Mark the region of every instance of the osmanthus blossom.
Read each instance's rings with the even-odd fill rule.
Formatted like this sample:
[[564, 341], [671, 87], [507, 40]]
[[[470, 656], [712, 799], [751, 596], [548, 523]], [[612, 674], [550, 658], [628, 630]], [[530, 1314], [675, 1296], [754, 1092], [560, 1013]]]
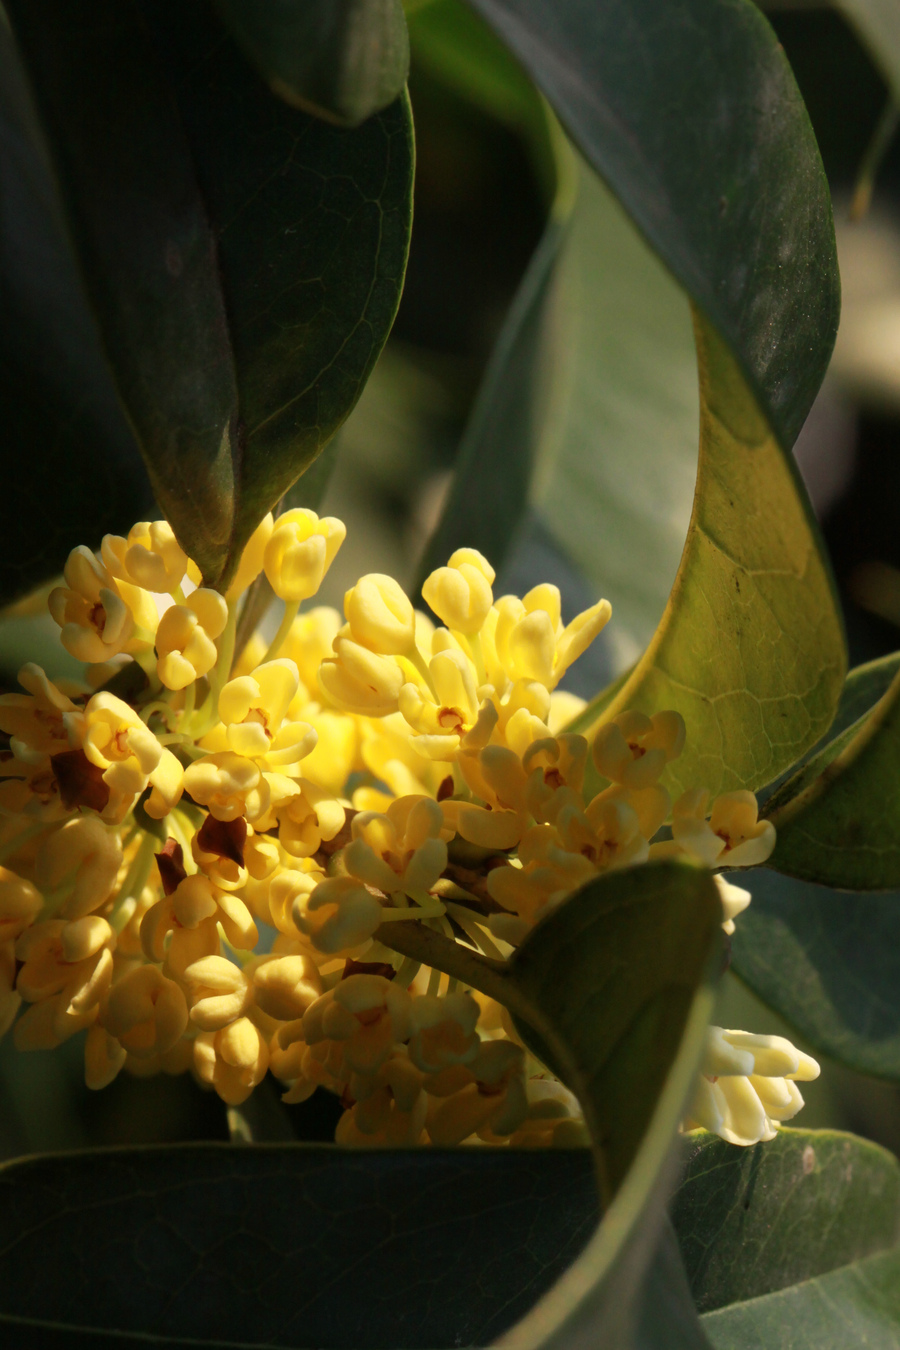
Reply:
[[[300, 509], [260, 523], [224, 596], [208, 588], [165, 522], [139, 522], [125, 538], [106, 536], [98, 555], [78, 547], [48, 602], [66, 650], [85, 663], [82, 682], [52, 681], [33, 663], [19, 673], [23, 692], [0, 696], [0, 729], [10, 738], [0, 768], [0, 1025], [22, 1049], [49, 1048], [85, 1031], [85, 1081], [100, 1089], [122, 1071], [140, 1075], [187, 1071], [236, 1106], [271, 1072], [291, 1103], [328, 1088], [345, 1104], [335, 1137], [346, 1145], [570, 1146], [587, 1140], [578, 1102], [521, 1043], [506, 1009], [480, 992], [394, 952], [384, 938], [394, 921], [416, 922], [491, 958], [507, 957], [543, 916], [596, 876], [674, 855], [717, 870], [759, 864], [771, 854], [775, 836], [749, 792], [728, 792], [713, 802], [701, 784], [673, 802], [661, 779], [690, 732], [677, 712], [625, 712], [606, 722], [592, 742], [564, 730], [582, 704], [556, 686], [611, 618], [604, 599], [564, 626], [557, 588], [541, 584], [524, 596], [494, 596], [494, 569], [475, 549], [459, 549], [422, 587], [437, 626], [385, 574], [364, 575], [345, 595], [344, 612], [299, 605], [314, 598], [346, 534], [342, 522]], [[703, 1126], [740, 1145], [768, 1138], [803, 1105], [798, 1083], [817, 1076], [818, 1065], [783, 1039], [712, 1027], [684, 1127]], [[273, 641], [256, 632], [238, 648], [235, 635], [245, 592], [263, 571], [285, 612]], [[717, 877], [727, 933], [750, 900], [748, 892]]]

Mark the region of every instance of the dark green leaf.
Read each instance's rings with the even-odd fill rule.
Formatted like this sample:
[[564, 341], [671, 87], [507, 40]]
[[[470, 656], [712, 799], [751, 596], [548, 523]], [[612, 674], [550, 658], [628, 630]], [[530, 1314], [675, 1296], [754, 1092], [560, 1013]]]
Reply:
[[712, 1350], [699, 1320], [675, 1234], [670, 1222], [666, 1220], [660, 1244], [649, 1268], [644, 1286], [641, 1292], [635, 1350]]
[[369, 1347], [483, 1345], [507, 1328], [564, 1269], [584, 1244], [596, 1221], [596, 1198], [586, 1151], [543, 1153], [479, 1151], [351, 1152], [325, 1147], [207, 1144], [60, 1155], [27, 1160], [0, 1168], [0, 1308], [8, 1314], [62, 1324], [189, 1339], [289, 1346]]
[[307, 0], [268, 0], [262, 5], [256, 0], [214, 0], [222, 18], [276, 93], [294, 106], [345, 125], [354, 126], [392, 102], [404, 88], [409, 66], [409, 41], [401, 0], [331, 0], [326, 4], [312, 4]]
[[732, 939], [732, 969], [767, 1004], [774, 1009], [816, 1049], [861, 1072], [900, 1080], [900, 894], [846, 894], [760, 869], [749, 879], [754, 901], [740, 919]]
[[761, 786], [790, 765], [822, 736], [832, 722], [844, 680], [845, 656], [841, 623], [826, 561], [819, 551], [817, 531], [791, 461], [783, 455], [726, 347], [700, 315], [696, 318], [701, 380], [701, 438], [694, 511], [678, 574], [664, 615], [652, 643], [603, 715], [609, 717], [631, 707], [651, 713], [670, 707], [682, 713], [688, 729], [686, 748], [666, 775], [675, 792], [703, 784], [713, 792]]
[[892, 1154], [872, 1143], [838, 1131], [781, 1129], [774, 1140], [740, 1149], [700, 1130], [686, 1137], [686, 1172], [672, 1204], [672, 1216], [697, 1307], [702, 1312], [757, 1297], [815, 1277], [894, 1245], [900, 1219], [900, 1167]]
[[403, 98], [353, 132], [337, 129], [275, 101], [203, 4], [180, 7], [174, 0], [12, 1], [10, 11], [47, 131], [83, 273], [122, 398], [147, 460], [160, 503], [208, 581], [224, 584], [250, 530], [311, 462], [354, 404], [394, 318], [404, 272], [411, 210], [412, 143], [409, 107]]
[[837, 326], [839, 289], [829, 194], [812, 132], [789, 66], [769, 25], [750, 0], [612, 0], [599, 6], [594, 0], [473, 0], [473, 5], [500, 33], [545, 93], [577, 145], [614, 191], [653, 247], [735, 353], [761, 408], [785, 446], [792, 445], [824, 374]]
[[[572, 1345], [589, 1344], [595, 1350], [649, 1350], [652, 1324], [645, 1319], [639, 1342], [637, 1295], [659, 1243], [673, 1160], [673, 1134], [695, 1074], [711, 1006], [710, 965], [719, 961], [720, 914], [709, 874], [673, 864], [658, 864], [610, 874], [584, 888], [541, 922], [513, 957], [509, 977], [528, 1009], [529, 1024], [578, 1090], [594, 1132], [602, 1185], [616, 1194], [592, 1242], [555, 1287], [516, 1328], [515, 1345], [522, 1350], [568, 1350]], [[669, 1285], [665, 1295], [677, 1301], [677, 1280], [662, 1253], [651, 1280]], [[684, 1346], [703, 1346], [695, 1337]]]
[[52, 177], [37, 136], [36, 122], [7, 25], [0, 25], [0, 259], [4, 320], [0, 334], [0, 413], [3, 425], [4, 486], [0, 502], [0, 529], [4, 541], [0, 581], [0, 605], [10, 602], [61, 571], [69, 551], [81, 542], [97, 548], [105, 532], [125, 528], [152, 510], [152, 493], [135, 442], [120, 409], [92, 317], [83, 294], [55, 201]]
[[506, 981], [514, 987], [518, 1000], [511, 1006], [527, 1036], [520, 1008], [539, 1037], [541, 1044], [582, 1101], [597, 1148], [601, 1190], [607, 1200], [614, 1196], [629, 1172], [683, 1038], [694, 1001], [720, 945], [721, 904], [709, 873], [670, 862], [611, 872], [588, 884], [543, 920], [511, 958]]
[[854, 724], [823, 749], [777, 791], [764, 810], [779, 831], [775, 849], [769, 861], [772, 868], [803, 879], [845, 889], [882, 890], [900, 888], [900, 698], [900, 674], [896, 675], [887, 692], [864, 719]]
[[860, 1346], [868, 1350], [896, 1350], [900, 1342], [900, 1250], [895, 1248], [781, 1291], [744, 1303], [739, 1303], [705, 1315], [701, 1323], [716, 1350], [850, 1350]]

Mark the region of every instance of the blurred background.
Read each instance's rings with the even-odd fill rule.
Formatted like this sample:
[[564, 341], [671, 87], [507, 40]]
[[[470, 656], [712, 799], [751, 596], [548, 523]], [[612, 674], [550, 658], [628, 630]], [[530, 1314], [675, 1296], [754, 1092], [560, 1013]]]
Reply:
[[[487, 437], [477, 394], [518, 331], [529, 299], [537, 334], [530, 357], [516, 368], [518, 403], [528, 412], [508, 432], [526, 439], [533, 469], [522, 524], [500, 561], [498, 594], [550, 579], [562, 590], [566, 620], [604, 593], [613, 603], [613, 622], [570, 678], [572, 691], [589, 698], [634, 660], [654, 631], [674, 577], [689, 518], [696, 462], [698, 411], [693, 343], [687, 303], [606, 191], [584, 168], [514, 62], [458, 0], [408, 3], [412, 43], [411, 91], [417, 136], [415, 218], [406, 287], [392, 336], [358, 405], [317, 470], [331, 475], [321, 511], [344, 519], [349, 537], [327, 579], [327, 602], [340, 606], [344, 589], [363, 571], [387, 571], [412, 590], [461, 454]], [[832, 366], [794, 451], [831, 555], [846, 620], [852, 666], [900, 648], [900, 28], [900, 8], [878, 33], [861, 24], [851, 0], [838, 9], [779, 1], [765, 5], [805, 98], [832, 190], [843, 286], [843, 314]], [[51, 1054], [17, 1054], [8, 1036], [0, 1046], [0, 1157], [84, 1145], [229, 1137], [226, 1108], [188, 1078], [120, 1079], [98, 1095], [83, 1088], [80, 1037]], [[798, 1124], [852, 1129], [900, 1151], [900, 1090], [826, 1062]], [[341, 1106], [322, 1092], [302, 1107], [282, 1108], [271, 1080], [247, 1108], [259, 1137], [329, 1139]], [[19, 609], [0, 621], [0, 681], [11, 689], [20, 663], [37, 659], [53, 675], [67, 672], [55, 625]], [[731, 975], [717, 1016], [722, 1025], [792, 1034]], [[540, 269], [552, 254], [552, 275]]]

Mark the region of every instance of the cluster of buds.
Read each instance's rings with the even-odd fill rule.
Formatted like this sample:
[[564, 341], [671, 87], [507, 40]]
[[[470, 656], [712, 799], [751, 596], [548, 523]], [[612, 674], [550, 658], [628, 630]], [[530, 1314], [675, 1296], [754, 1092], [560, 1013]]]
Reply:
[[[298, 607], [315, 596], [345, 536], [342, 522], [297, 509], [258, 525], [226, 594], [206, 588], [165, 522], [137, 524], [126, 539], [107, 535], [98, 556], [76, 548], [48, 602], [66, 651], [85, 664], [82, 682], [52, 681], [34, 664], [19, 672], [23, 692], [0, 696], [0, 728], [9, 739], [0, 770], [0, 1031], [10, 1029], [20, 1049], [50, 1048], [83, 1031], [87, 1084], [100, 1089], [120, 1073], [191, 1072], [228, 1103], [239, 1106], [270, 1071], [293, 1103], [325, 1087], [345, 1105], [336, 1138], [346, 1144], [484, 1143], [564, 1146], [586, 1141], [578, 1103], [525, 1048], [503, 1006], [391, 947], [392, 924], [415, 922], [494, 960], [506, 958], [544, 915], [597, 875], [675, 853], [717, 870], [764, 862], [775, 841], [750, 792], [728, 793], [711, 803], [701, 788], [672, 801], [662, 779], [684, 746], [685, 726], [677, 712], [621, 714], [606, 722], [593, 742], [564, 730], [582, 703], [557, 685], [611, 617], [604, 599], [564, 626], [557, 588], [541, 584], [523, 597], [493, 597], [494, 571], [475, 549], [459, 549], [422, 589], [438, 626], [387, 575], [365, 575], [345, 595], [344, 611]], [[767, 1136], [803, 1104], [794, 1081], [813, 1076], [814, 1063], [784, 1042], [714, 1029], [691, 1119], [743, 1144]], [[262, 574], [285, 614], [271, 642], [257, 632], [236, 648], [246, 592]], [[720, 880], [726, 930], [750, 898]]]

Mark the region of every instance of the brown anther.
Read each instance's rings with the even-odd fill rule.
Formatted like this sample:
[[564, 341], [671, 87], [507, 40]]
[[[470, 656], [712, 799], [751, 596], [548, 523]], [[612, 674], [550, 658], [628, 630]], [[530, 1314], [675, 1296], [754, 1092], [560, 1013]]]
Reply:
[[396, 973], [394, 969], [389, 963], [375, 962], [363, 962], [346, 959], [342, 980], [354, 975], [375, 975], [391, 980]]
[[444, 706], [438, 711], [437, 718], [438, 725], [445, 731], [450, 731], [461, 735], [465, 728], [465, 719], [463, 714], [458, 708]]
[[438, 802], [445, 800], [452, 796], [454, 789], [454, 780], [452, 774], [446, 776], [440, 784], [437, 790], [436, 798]]
[[98, 601], [92, 607], [88, 616], [88, 622], [101, 637], [102, 635], [106, 620], [106, 615], [104, 607], [102, 603]]
[[155, 855], [163, 886], [164, 892], [167, 896], [172, 894], [187, 875], [183, 860], [183, 851], [181, 845], [174, 839], [169, 837], [162, 850]]
[[361, 1011], [354, 1014], [358, 1022], [363, 1026], [369, 1026], [373, 1025], [379, 1021], [383, 1015], [384, 1009], [380, 1007], [376, 1007]]
[[50, 757], [50, 763], [63, 805], [68, 810], [83, 806], [102, 813], [109, 801], [110, 789], [103, 780], [103, 770], [89, 761], [81, 749], [61, 752]]
[[49, 770], [32, 778], [30, 785], [33, 794], [46, 806], [58, 791], [58, 782]]
[[544, 771], [544, 784], [552, 788], [557, 789], [565, 786], [565, 781], [561, 773], [557, 768], [550, 768]]
[[244, 864], [244, 851], [247, 835], [247, 821], [242, 815], [230, 821], [221, 821], [209, 814], [197, 834], [196, 839], [199, 849], [204, 853], [226, 858], [242, 868]]
[[628, 745], [634, 760], [640, 759], [647, 753], [645, 747], [636, 742], [629, 742]]
[[505, 1085], [491, 1085], [478, 1081], [477, 1086], [478, 1094], [483, 1097], [493, 1097], [502, 1095], [505, 1089]]
[[593, 863], [597, 863], [597, 850], [592, 844], [586, 844], [581, 849], [579, 853]]

